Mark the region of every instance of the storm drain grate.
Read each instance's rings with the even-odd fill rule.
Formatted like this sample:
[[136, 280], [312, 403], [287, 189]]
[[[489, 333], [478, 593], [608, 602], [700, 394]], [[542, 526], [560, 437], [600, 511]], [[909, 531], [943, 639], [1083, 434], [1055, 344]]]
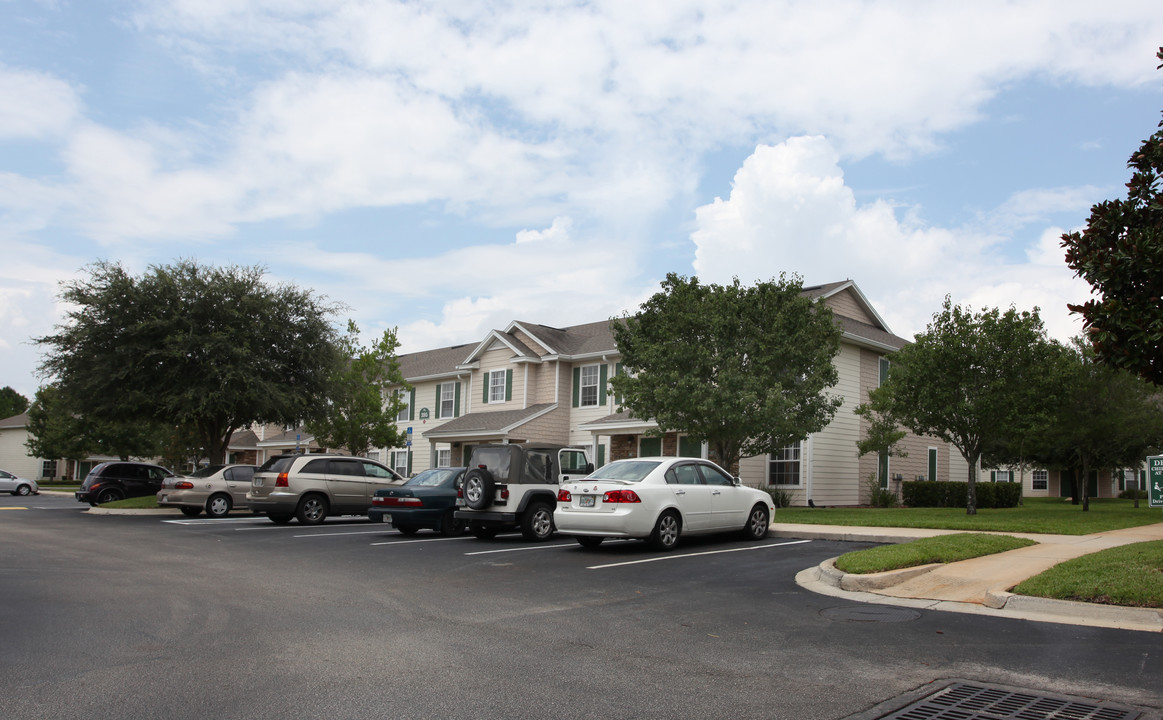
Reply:
[[1135, 720], [1141, 712], [1104, 703], [1083, 702], [1078, 700], [1003, 689], [974, 684], [958, 683], [887, 715], [881, 716], [881, 720]]

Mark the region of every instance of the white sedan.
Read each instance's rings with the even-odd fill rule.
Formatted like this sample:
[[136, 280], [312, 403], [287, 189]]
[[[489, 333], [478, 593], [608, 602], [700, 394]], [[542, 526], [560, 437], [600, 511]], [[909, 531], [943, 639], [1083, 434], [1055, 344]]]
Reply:
[[674, 547], [682, 534], [701, 534], [738, 530], [746, 539], [759, 540], [766, 536], [775, 508], [769, 493], [745, 486], [711, 461], [692, 458], [659, 458], [622, 459], [608, 464], [579, 480], [563, 484], [559, 490], [554, 522], [558, 532], [575, 536], [584, 547], [596, 547], [606, 538], [644, 538], [656, 549], [668, 550]]

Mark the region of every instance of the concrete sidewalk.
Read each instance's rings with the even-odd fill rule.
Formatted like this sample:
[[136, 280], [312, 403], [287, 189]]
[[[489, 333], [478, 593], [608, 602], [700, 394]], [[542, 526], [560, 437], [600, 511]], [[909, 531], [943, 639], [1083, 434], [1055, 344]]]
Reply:
[[[796, 581], [806, 589], [855, 601], [991, 615], [1050, 622], [1163, 632], [1163, 611], [1020, 596], [1008, 592], [1013, 586], [1063, 561], [1115, 546], [1163, 539], [1163, 523], [1080, 536], [1021, 533], [1000, 533], [1034, 540], [1037, 545], [969, 560], [867, 575], [849, 575], [834, 568], [834, 558], [799, 573]], [[896, 543], [965, 531], [788, 524], [778, 523], [771, 525], [772, 536], [859, 542]]]

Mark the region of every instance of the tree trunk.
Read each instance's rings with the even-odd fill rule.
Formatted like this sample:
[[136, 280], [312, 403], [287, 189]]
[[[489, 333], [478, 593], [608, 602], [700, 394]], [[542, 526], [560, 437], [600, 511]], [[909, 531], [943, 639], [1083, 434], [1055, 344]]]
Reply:
[[980, 453], [975, 453], [973, 457], [965, 456], [969, 464], [967, 488], [967, 515], [977, 515], [976, 489], [976, 481], [977, 465], [980, 459]]
[[1089, 462], [1087, 453], [1083, 453], [1082, 460], [1082, 470], [1080, 482], [1081, 487], [1080, 490], [1082, 502], [1082, 510], [1086, 513], [1089, 509], [1089, 490], [1088, 486], [1089, 474]]

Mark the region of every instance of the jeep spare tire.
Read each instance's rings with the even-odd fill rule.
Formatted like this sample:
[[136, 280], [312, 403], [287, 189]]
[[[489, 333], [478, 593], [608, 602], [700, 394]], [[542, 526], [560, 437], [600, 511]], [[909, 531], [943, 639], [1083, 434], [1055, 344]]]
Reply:
[[465, 502], [470, 509], [480, 510], [492, 505], [495, 493], [495, 482], [490, 472], [484, 468], [473, 468], [468, 471], [464, 477], [462, 491]]

